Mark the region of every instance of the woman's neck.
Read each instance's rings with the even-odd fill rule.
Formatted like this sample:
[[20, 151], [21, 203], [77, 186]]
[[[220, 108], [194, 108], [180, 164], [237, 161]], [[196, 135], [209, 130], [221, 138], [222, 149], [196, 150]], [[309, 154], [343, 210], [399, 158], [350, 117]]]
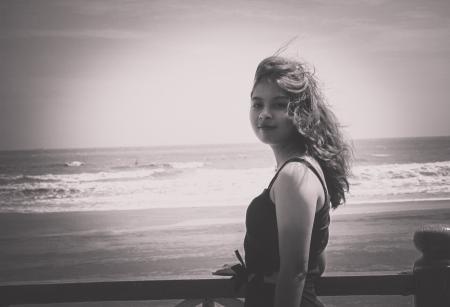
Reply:
[[285, 162], [289, 159], [296, 156], [301, 156], [305, 154], [305, 145], [302, 143], [287, 143], [289, 144], [277, 145], [271, 145], [272, 150], [273, 150], [276, 161], [277, 167], [277, 169]]

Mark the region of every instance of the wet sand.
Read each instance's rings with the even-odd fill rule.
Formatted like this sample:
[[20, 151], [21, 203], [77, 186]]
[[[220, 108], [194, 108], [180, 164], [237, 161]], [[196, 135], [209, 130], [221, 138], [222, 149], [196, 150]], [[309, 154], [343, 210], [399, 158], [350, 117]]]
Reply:
[[[233, 249], [243, 250], [245, 207], [213, 207], [205, 208], [157, 209], [126, 211], [80, 212], [27, 214], [0, 213], [0, 284], [20, 283], [144, 279], [211, 278], [211, 272], [225, 263], [235, 263]], [[327, 248], [328, 265], [325, 274], [340, 272], [409, 271], [419, 255], [412, 242], [413, 233], [422, 225], [450, 222], [450, 201], [421, 201], [413, 202], [348, 205], [333, 212], [330, 242]], [[323, 297], [323, 301], [329, 306], [347, 306], [351, 304], [361, 306], [412, 306], [412, 297]], [[175, 306], [174, 302], [169, 303], [157, 302], [66, 304], [56, 304], [50, 306]]]

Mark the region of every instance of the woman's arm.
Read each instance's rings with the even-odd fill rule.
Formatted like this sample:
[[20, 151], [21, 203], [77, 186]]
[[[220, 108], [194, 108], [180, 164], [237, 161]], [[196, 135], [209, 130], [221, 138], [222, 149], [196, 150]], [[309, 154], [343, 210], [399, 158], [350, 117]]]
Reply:
[[298, 163], [290, 163], [283, 168], [271, 190], [273, 199], [276, 206], [280, 261], [280, 270], [278, 276], [275, 293], [275, 307], [288, 307], [293, 306], [298, 307], [300, 304], [306, 276], [308, 269], [309, 250], [314, 219], [316, 208], [320, 194], [321, 186], [317, 178], [304, 164]]

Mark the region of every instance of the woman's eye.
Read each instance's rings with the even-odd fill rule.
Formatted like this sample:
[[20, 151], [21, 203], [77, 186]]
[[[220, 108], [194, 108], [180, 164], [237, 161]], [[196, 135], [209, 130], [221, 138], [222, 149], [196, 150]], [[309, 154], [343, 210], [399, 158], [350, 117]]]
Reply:
[[275, 103], [274, 106], [276, 109], [285, 109], [287, 107], [287, 103], [283, 102], [277, 102], [279, 103]]
[[251, 106], [253, 107], [251, 108], [258, 109], [262, 107], [262, 103], [258, 102], [252, 102]]

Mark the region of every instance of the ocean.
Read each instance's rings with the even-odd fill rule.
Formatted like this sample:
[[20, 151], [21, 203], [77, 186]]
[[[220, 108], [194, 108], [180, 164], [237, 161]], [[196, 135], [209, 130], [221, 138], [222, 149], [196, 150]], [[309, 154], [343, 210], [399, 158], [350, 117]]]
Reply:
[[[234, 249], [242, 251], [245, 232], [245, 211], [248, 203], [266, 187], [274, 174], [275, 162], [269, 147], [259, 144], [236, 144], [230, 145], [179, 146], [168, 147], [10, 151], [0, 152], [0, 284], [126, 280], [213, 278], [211, 273], [226, 263], [235, 263]], [[354, 272], [409, 271], [420, 256], [412, 241], [414, 232], [425, 224], [447, 224], [450, 219], [450, 137], [354, 140], [354, 159], [347, 204], [333, 211], [325, 275]], [[412, 306], [412, 298], [400, 296], [321, 297], [328, 307], [340, 307], [352, 305], [371, 307], [391, 306], [402, 307]], [[177, 302], [152, 301], [139, 303], [119, 302], [115, 306], [175, 306]], [[85, 306], [106, 306], [88, 302]], [[73, 306], [69, 304], [55, 304], [61, 307]]]
[[[275, 163], [270, 148], [260, 144], [237, 144], [230, 145], [175, 146], [169, 147], [79, 149], [12, 151], [0, 151], [0, 213], [15, 212], [23, 213], [116, 210], [163, 208], [230, 206], [247, 206], [250, 200], [266, 187], [274, 173]], [[420, 138], [354, 140], [354, 157], [350, 192], [347, 197], [348, 204], [450, 199], [450, 137], [428, 137]]]

